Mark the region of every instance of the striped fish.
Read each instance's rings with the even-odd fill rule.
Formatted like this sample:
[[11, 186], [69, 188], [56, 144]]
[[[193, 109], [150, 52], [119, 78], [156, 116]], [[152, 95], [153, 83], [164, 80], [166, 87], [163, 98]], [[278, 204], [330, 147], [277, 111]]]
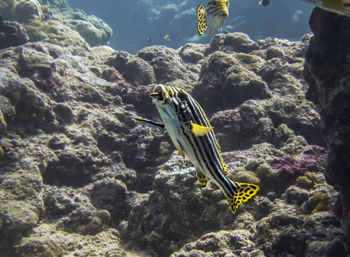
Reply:
[[229, 4], [229, 0], [212, 0], [210, 1], [209, 1], [206, 8], [202, 5], [198, 5], [197, 10], [197, 30], [200, 35], [201, 35], [206, 31], [208, 26], [209, 26], [210, 30], [210, 34], [212, 34], [214, 28], [215, 29], [221, 30], [221, 27], [226, 18], [229, 16], [228, 8]]
[[157, 108], [166, 129], [176, 149], [183, 157], [187, 157], [195, 167], [198, 180], [202, 187], [206, 186], [209, 178], [217, 184], [223, 191], [228, 201], [231, 212], [235, 214], [237, 207], [248, 200], [258, 192], [259, 188], [257, 185], [244, 183], [234, 182], [230, 180], [226, 177], [229, 171], [222, 158], [220, 147], [217, 141], [212, 127], [199, 103], [181, 88], [161, 85], [156, 85], [152, 93], [149, 94]]

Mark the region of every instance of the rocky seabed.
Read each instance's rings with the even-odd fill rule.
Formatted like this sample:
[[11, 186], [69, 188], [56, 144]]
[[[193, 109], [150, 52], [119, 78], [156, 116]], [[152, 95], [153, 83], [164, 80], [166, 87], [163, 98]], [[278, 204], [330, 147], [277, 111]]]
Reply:
[[[324, 135], [325, 120], [320, 116], [321, 106], [311, 102], [309, 85], [304, 78], [313, 73], [310, 54], [307, 65], [305, 59], [309, 45], [316, 45], [315, 36], [306, 35], [298, 42], [269, 38], [255, 42], [242, 32], [215, 35], [210, 44], [187, 44], [177, 49], [156, 45], [143, 48], [134, 55], [105, 46], [112, 31], [99, 19], [71, 9], [64, 1], [7, 1], [0, 2], [0, 14], [5, 18], [0, 23], [0, 120], [0, 256], [52, 257], [65, 256], [170, 256], [174, 257], [197, 256], [248, 256], [257, 257], [314, 256], [345, 257], [348, 253], [348, 223], [343, 221], [347, 206], [336, 182], [331, 185], [327, 159], [329, 141]], [[255, 197], [239, 208], [235, 216], [230, 213], [224, 194], [212, 183], [202, 190], [196, 178], [194, 167], [176, 152], [167, 135], [138, 124], [132, 117], [141, 116], [158, 120], [158, 115], [148, 96], [155, 84], [178, 86], [191, 93], [204, 108], [213, 126], [232, 180], [257, 184], [261, 189]], [[32, 12], [24, 17], [22, 12]]]

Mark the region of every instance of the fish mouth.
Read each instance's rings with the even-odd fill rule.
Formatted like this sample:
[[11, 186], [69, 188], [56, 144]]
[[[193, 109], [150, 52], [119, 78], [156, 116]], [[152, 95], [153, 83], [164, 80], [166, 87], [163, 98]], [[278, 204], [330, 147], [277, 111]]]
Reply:
[[152, 98], [152, 102], [155, 104], [166, 104], [168, 101], [170, 97], [167, 87], [163, 85], [157, 85], [151, 93], [149, 93], [149, 96]]
[[162, 92], [152, 92], [148, 94], [149, 96], [150, 97], [151, 97], [153, 101], [163, 101], [163, 97]]
[[218, 16], [226, 19], [229, 15], [228, 10], [223, 10], [221, 11], [217, 14]]
[[161, 92], [152, 92], [148, 94], [150, 97], [154, 97], [162, 95], [161, 94]]

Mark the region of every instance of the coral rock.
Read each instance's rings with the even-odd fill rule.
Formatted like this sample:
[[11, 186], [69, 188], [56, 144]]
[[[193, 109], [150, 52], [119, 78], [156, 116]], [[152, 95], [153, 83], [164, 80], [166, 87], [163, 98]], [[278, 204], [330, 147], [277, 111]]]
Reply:
[[70, 10], [68, 13], [63, 13], [63, 20], [65, 25], [71, 28], [79, 33], [91, 47], [101, 45], [105, 45], [112, 35], [113, 31], [107, 24], [97, 17], [93, 15], [87, 16], [83, 11], [79, 10]]
[[306, 213], [311, 213], [313, 214], [318, 212], [325, 211], [329, 210], [329, 206], [330, 198], [329, 194], [322, 192], [320, 192], [313, 195], [306, 201], [302, 207]]
[[90, 49], [90, 47], [80, 34], [72, 29], [62, 24], [60, 21], [56, 20], [40, 21], [36, 19], [29, 22], [31, 23], [25, 24], [26, 30], [32, 42], [33, 41], [42, 41], [49, 42], [66, 47], [74, 54], [85, 54], [86, 50]]
[[246, 230], [234, 230], [232, 231], [222, 231], [215, 233], [210, 233], [202, 236], [196, 241], [187, 244], [181, 249], [175, 253], [170, 256], [174, 257], [195, 256], [234, 256], [238, 255], [259, 257], [263, 257], [265, 256], [263, 252], [257, 248], [255, 244], [250, 240], [251, 234]]
[[271, 94], [268, 88], [266, 83], [256, 76], [255, 73], [248, 70], [241, 66], [237, 65], [233, 65], [227, 70], [226, 77], [226, 83], [222, 91], [223, 97], [222, 96], [223, 103], [222, 103], [225, 108], [233, 108], [237, 106], [247, 100], [252, 99], [265, 99], [271, 97]]
[[154, 73], [153, 68], [149, 63], [140, 58], [136, 57], [128, 60], [125, 65], [125, 78], [129, 81], [137, 85], [146, 85], [151, 84], [156, 82], [156, 78]]
[[178, 79], [185, 79], [189, 76], [188, 71], [182, 62], [181, 58], [178, 55], [176, 50], [162, 46], [155, 46], [151, 47], [147, 47], [142, 49], [137, 53], [137, 57], [141, 58], [147, 62], [152, 66], [158, 83], [164, 83], [172, 81]]
[[61, 257], [64, 252], [63, 248], [56, 244], [54, 240], [50, 239], [43, 238], [37, 237], [38, 238], [32, 237], [30, 238], [24, 238], [19, 245], [16, 246], [16, 250], [15, 251], [18, 256], [39, 257]]
[[2, 17], [0, 15], [0, 49], [6, 48], [12, 46], [16, 46], [27, 43], [28, 41], [28, 36], [26, 31], [18, 22], [12, 21], [4, 21]]
[[204, 54], [206, 46], [205, 45], [191, 44], [187, 44], [185, 45], [179, 49], [179, 54], [182, 59], [186, 62], [192, 63], [196, 63], [200, 60], [204, 58]]
[[243, 33], [230, 33], [226, 35], [222, 34], [220, 34], [216, 35], [212, 40], [210, 44], [210, 51], [216, 51], [218, 50], [226, 52], [227, 51], [231, 52], [233, 51], [238, 52], [249, 53], [250, 51], [257, 50], [258, 48], [258, 44], [249, 38], [249, 36]]
[[[349, 139], [350, 135], [349, 116], [350, 118], [349, 87], [349, 76], [350, 66], [349, 61], [350, 29], [350, 22], [348, 18], [324, 11], [320, 9], [315, 9], [312, 14], [309, 21], [310, 26], [314, 34], [310, 41], [310, 45], [306, 54], [306, 58], [304, 75], [309, 84], [309, 88], [306, 96], [321, 107], [322, 111], [322, 117], [324, 121], [324, 129], [323, 134], [328, 145], [329, 149], [327, 164], [326, 175], [327, 180], [332, 184], [340, 188], [342, 206], [347, 229], [348, 231], [350, 227], [349, 219], [350, 197], [350, 191], [348, 183], [350, 168], [347, 154], [350, 150]], [[347, 234], [346, 241], [350, 245], [350, 238]], [[328, 38], [332, 38], [331, 42]]]
[[37, 17], [41, 18], [42, 14], [42, 9], [40, 4], [39, 1], [35, 0], [20, 0], [15, 3], [12, 8], [13, 17], [20, 22], [24, 22]]

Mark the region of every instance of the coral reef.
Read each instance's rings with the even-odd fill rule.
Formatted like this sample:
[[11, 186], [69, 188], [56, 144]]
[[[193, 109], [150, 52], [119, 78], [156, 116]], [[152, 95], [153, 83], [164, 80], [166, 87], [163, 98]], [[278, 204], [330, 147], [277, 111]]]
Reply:
[[[107, 44], [113, 32], [111, 28], [104, 22], [100, 19], [92, 15], [88, 16], [83, 11], [70, 8], [66, 1], [42, 0], [4, 0], [0, 5], [0, 16], [3, 16], [5, 19], [22, 23], [28, 34], [30, 41], [44, 41], [68, 47], [73, 53], [83, 55], [90, 47]], [[15, 36], [20, 39], [19, 43], [12, 45], [17, 45], [28, 41], [22, 28], [17, 23], [7, 24], [5, 32], [7, 33], [6, 38], [1, 35], [1, 44], [5, 44]], [[1, 21], [1, 31], [5, 29]]]
[[[310, 41], [310, 45], [306, 54], [305, 70], [304, 75], [310, 86], [306, 96], [321, 107], [322, 118], [324, 121], [324, 128], [323, 133], [329, 149], [327, 167], [325, 174], [328, 182], [340, 190], [341, 194], [342, 216], [347, 225], [347, 231], [350, 232], [350, 190], [348, 185], [350, 170], [350, 165], [348, 159], [348, 154], [350, 150], [350, 108], [349, 99], [350, 95], [349, 86], [350, 79], [349, 75], [350, 69], [350, 19], [345, 17], [326, 12], [319, 9], [315, 9], [310, 18], [310, 26], [314, 34]], [[348, 234], [345, 240], [350, 246], [350, 237]]]
[[[210, 44], [187, 44], [176, 50], [163, 46], [150, 46], [142, 49], [135, 55], [105, 46], [92, 47], [76, 32], [60, 39], [60, 35], [74, 31], [58, 18], [53, 20], [45, 17], [49, 14], [59, 15], [58, 10], [70, 9], [65, 1], [31, 1], [41, 5], [42, 14], [31, 16], [25, 26], [33, 26], [28, 35], [34, 36], [34, 29], [49, 25], [49, 31], [57, 36], [38, 33], [38, 42], [29, 42], [4, 48], [0, 53], [0, 256], [262, 256], [347, 256], [346, 239], [346, 220], [341, 219], [342, 210], [338, 192], [327, 182], [331, 174], [326, 168], [327, 145], [321, 135], [322, 121], [316, 105], [304, 97], [308, 87], [303, 77], [304, 55], [310, 38], [307, 34], [299, 43], [270, 38], [255, 42], [242, 33], [216, 35]], [[211, 181], [204, 189], [198, 184], [193, 166], [175, 151], [167, 135], [140, 125], [133, 120], [134, 116], [144, 116], [157, 120], [156, 111], [147, 95], [157, 83], [178, 86], [193, 94], [207, 113], [222, 146], [223, 158], [231, 172], [228, 177], [234, 181], [256, 183], [261, 189], [258, 195], [239, 208], [234, 217], [227, 208], [227, 201], [218, 187]]]
[[22, 23], [27, 22], [32, 19], [35, 19], [36, 17], [41, 18], [43, 14], [42, 11], [40, 3], [36, 0], [19, 0], [21, 1], [17, 1], [13, 4], [12, 11], [13, 19], [17, 20]]
[[63, 22], [67, 26], [78, 32], [86, 41], [90, 46], [105, 45], [108, 41], [112, 34], [112, 29], [104, 22], [100, 19], [93, 15], [87, 16], [83, 11], [79, 10], [69, 10], [71, 11], [62, 13]]

